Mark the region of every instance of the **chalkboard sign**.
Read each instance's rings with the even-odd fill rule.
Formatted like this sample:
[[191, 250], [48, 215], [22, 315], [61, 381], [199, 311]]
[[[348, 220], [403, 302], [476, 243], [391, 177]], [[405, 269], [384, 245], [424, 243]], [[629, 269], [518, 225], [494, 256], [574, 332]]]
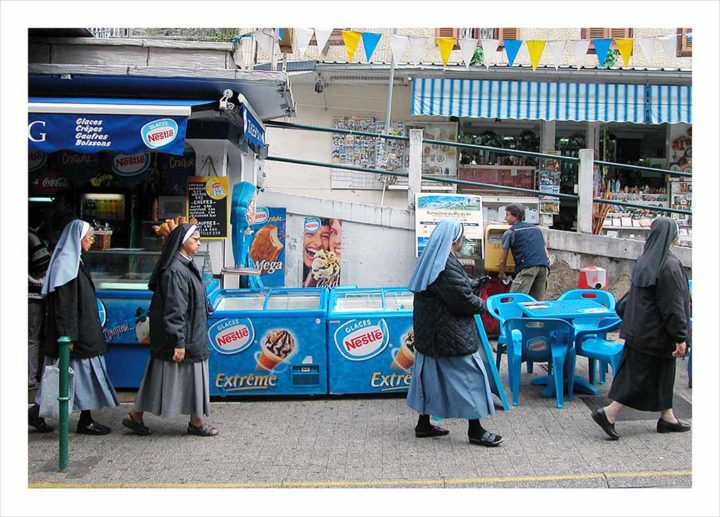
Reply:
[[222, 239], [227, 238], [228, 222], [228, 204], [229, 182], [227, 176], [192, 176], [188, 178], [187, 199], [187, 214], [188, 218], [194, 217], [198, 222], [198, 228], [203, 239]]

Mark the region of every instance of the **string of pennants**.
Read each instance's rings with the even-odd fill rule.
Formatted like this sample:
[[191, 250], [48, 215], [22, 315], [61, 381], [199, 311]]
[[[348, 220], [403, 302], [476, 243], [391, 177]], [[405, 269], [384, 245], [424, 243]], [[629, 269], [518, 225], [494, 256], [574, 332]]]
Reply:
[[[581, 69], [591, 41], [594, 45], [600, 69], [603, 68], [613, 40], [623, 60], [625, 68], [629, 66], [634, 47], [639, 49], [649, 61], [652, 57], [655, 40], [660, 42], [667, 56], [672, 58], [676, 55], [677, 35], [666, 36], [630, 38], [601, 38], [574, 40], [533, 40], [503, 39], [503, 48], [507, 56], [508, 66], [512, 66], [523, 44], [527, 47], [532, 69], [536, 70], [541, 57], [545, 51], [549, 52], [556, 70], [560, 65], [566, 48], [569, 44], [577, 68]], [[484, 54], [484, 63], [487, 68], [499, 60], [498, 39], [483, 39], [469, 38], [408, 36], [394, 34], [390, 36], [390, 45], [394, 61], [398, 63], [409, 45], [411, 52], [410, 63], [420, 63], [429, 41], [434, 39], [444, 65], [448, 64], [451, 52], [457, 44], [460, 48], [463, 61], [468, 69], [479, 42]], [[378, 33], [354, 31], [342, 31], [343, 42], [348, 56], [348, 62], [352, 62], [361, 40], [367, 62], [370, 62], [383, 34]], [[294, 33], [300, 58], [304, 57], [314, 33], [319, 54], [325, 46], [334, 29], [316, 29], [295, 28]], [[270, 54], [272, 50], [274, 37], [282, 38], [282, 29], [275, 30], [261, 29], [252, 33], [261, 49]], [[688, 42], [692, 42], [692, 33], [683, 33]]]

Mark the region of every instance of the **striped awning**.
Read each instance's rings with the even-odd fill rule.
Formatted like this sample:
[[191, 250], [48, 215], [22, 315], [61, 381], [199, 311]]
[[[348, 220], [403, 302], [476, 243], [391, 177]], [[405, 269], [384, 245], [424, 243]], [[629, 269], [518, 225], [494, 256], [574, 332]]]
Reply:
[[692, 123], [692, 86], [649, 85], [648, 90], [647, 123], [653, 124], [668, 123]]
[[[647, 95], [649, 86], [638, 84], [616, 84], [482, 80], [417, 78], [412, 81], [412, 114], [484, 118], [572, 121], [588, 121], [650, 123], [670, 122], [661, 116], [656, 117], [657, 121], [651, 119]], [[673, 112], [674, 105], [664, 111]], [[667, 87], [672, 88], [691, 88], [687, 87]]]

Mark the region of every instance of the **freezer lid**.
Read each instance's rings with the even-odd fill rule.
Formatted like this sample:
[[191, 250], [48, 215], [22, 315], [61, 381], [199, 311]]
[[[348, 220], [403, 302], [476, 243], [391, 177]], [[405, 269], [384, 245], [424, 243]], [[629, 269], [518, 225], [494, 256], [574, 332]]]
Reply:
[[384, 293], [385, 309], [389, 311], [413, 311], [413, 306], [414, 296], [412, 292], [408, 290], [401, 290], [397, 291], [387, 291]]
[[336, 291], [335, 296], [334, 305], [330, 308], [334, 312], [352, 312], [379, 311], [383, 310], [382, 289], [353, 289], [351, 290]]
[[235, 291], [228, 291], [219, 293], [215, 307], [215, 311], [232, 311], [245, 310], [243, 311], [253, 310], [262, 311], [264, 306], [268, 291], [247, 292]]
[[300, 292], [271, 292], [268, 298], [267, 304], [265, 307], [266, 310], [317, 310], [321, 308], [321, 293], [304, 291]]

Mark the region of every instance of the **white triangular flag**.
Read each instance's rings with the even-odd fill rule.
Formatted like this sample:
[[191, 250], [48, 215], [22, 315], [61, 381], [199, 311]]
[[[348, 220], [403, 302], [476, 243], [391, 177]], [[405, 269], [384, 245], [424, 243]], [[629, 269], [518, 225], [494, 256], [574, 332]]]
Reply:
[[313, 34], [313, 30], [304, 28], [295, 28], [295, 35], [296, 39], [297, 47], [300, 57], [304, 57], [306, 51]]
[[460, 47], [462, 56], [465, 63], [466, 69], [469, 69], [470, 63], [472, 60], [475, 51], [477, 47], [478, 39], [472, 38], [460, 38], [458, 41]]
[[483, 50], [484, 62], [485, 66], [489, 69], [489, 65], [496, 62], [497, 52], [497, 48], [499, 43], [499, 39], [483, 39], [481, 43]]
[[546, 46], [550, 52], [552, 58], [552, 62], [555, 66], [556, 71], [557, 70], [563, 58], [565, 47], [565, 40], [554, 40], [546, 42]]
[[326, 44], [333, 31], [332, 27], [329, 29], [315, 28], [315, 33], [317, 45], [318, 55], [321, 55]]
[[399, 63], [403, 54], [405, 51], [409, 43], [409, 40], [407, 36], [392, 34], [390, 43], [392, 54], [395, 63]]
[[655, 39], [654, 37], [642, 37], [638, 38], [635, 38], [635, 42], [641, 50], [647, 60], [652, 60], [653, 52], [653, 47]]
[[267, 55], [272, 55], [272, 50], [273, 36], [274, 32], [273, 29], [259, 29], [253, 33], [253, 35], [257, 42], [260, 49], [264, 51]]
[[416, 63], [420, 63], [424, 54], [425, 49], [427, 41], [427, 38], [423, 37], [413, 36], [409, 36], [409, 40], [411, 48], [411, 62]]
[[669, 36], [664, 36], [657, 38], [662, 44], [667, 57], [672, 58], [676, 57], [676, 43], [677, 35], [671, 35]]
[[580, 69], [584, 65], [586, 58], [590, 40], [571, 40], [571, 47], [577, 68]]

